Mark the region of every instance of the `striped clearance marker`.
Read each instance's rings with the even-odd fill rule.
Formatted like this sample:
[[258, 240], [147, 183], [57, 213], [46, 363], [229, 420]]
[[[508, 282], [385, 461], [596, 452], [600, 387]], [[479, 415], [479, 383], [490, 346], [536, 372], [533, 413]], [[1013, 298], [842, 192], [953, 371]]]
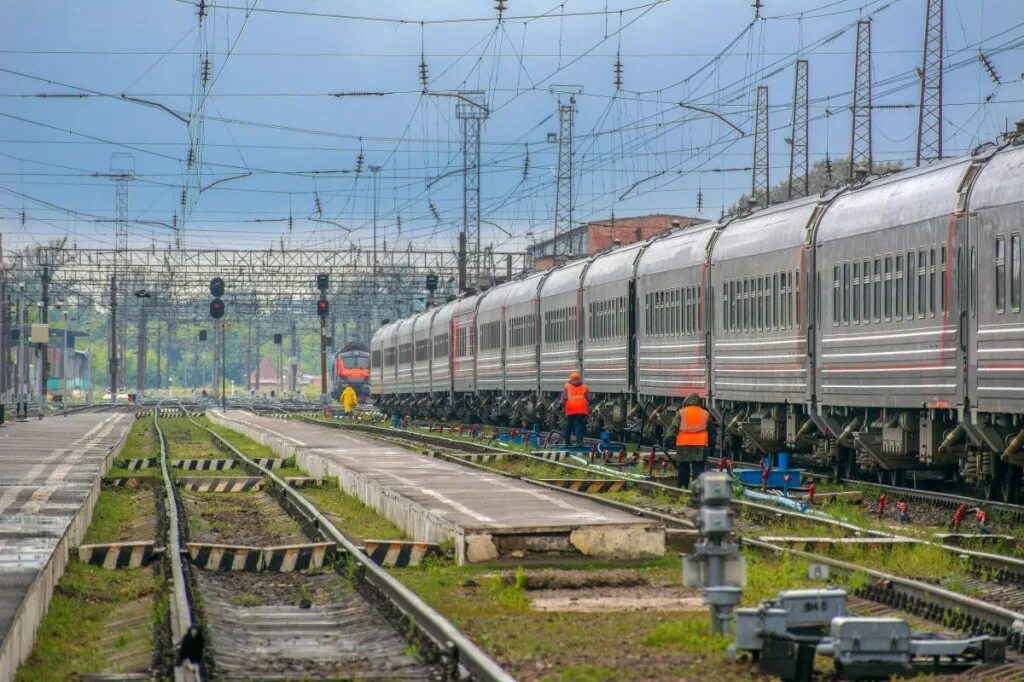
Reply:
[[553, 450], [549, 451], [532, 451], [530, 454], [531, 456], [551, 461], [561, 461], [566, 459], [571, 453], [567, 451], [562, 451]]
[[283, 468], [284, 460], [279, 458], [253, 458], [253, 461], [267, 469], [278, 469]]
[[551, 485], [576, 491], [588, 493], [605, 493], [618, 492], [622, 490], [625, 482], [617, 479], [603, 480], [573, 479], [540, 479], [540, 481]]
[[263, 570], [274, 572], [290, 572], [322, 568], [328, 553], [334, 550], [335, 546], [333, 543], [313, 543], [306, 544], [265, 548], [263, 552]]
[[302, 488], [325, 487], [325, 482], [323, 478], [305, 477], [284, 477], [284, 481], [289, 485], [295, 488]]
[[219, 471], [234, 468], [235, 464], [235, 460], [231, 459], [180, 459], [176, 460], [170, 460], [170, 466], [188, 471], [207, 470], [215, 470]]
[[158, 467], [158, 463], [156, 458], [147, 458], [145, 459], [126, 459], [115, 462], [115, 467], [135, 471]]
[[324, 567], [327, 556], [336, 546], [332, 543], [313, 543], [273, 547], [260, 547], [197, 543], [187, 543], [186, 549], [193, 564], [203, 569], [219, 571], [280, 572], [293, 572]]
[[79, 560], [92, 566], [98, 566], [110, 570], [122, 568], [135, 568], [147, 565], [151, 562], [155, 554], [163, 551], [162, 548], [156, 549], [152, 541], [145, 542], [134, 542], [81, 545], [78, 549]]
[[457, 455], [458, 459], [481, 464], [486, 464], [508, 459], [508, 455], [504, 453], [498, 453], [494, 454], [486, 453], [484, 454], [475, 454]]
[[222, 492], [226, 493], [249, 492], [254, 492], [262, 489], [263, 479], [258, 477], [227, 477], [213, 478], [195, 477], [179, 479], [178, 484], [183, 490], [199, 492]]
[[426, 543], [382, 540], [364, 540], [364, 551], [375, 564], [385, 567], [397, 567], [418, 566], [425, 557], [435, 555], [440, 555], [441, 551], [438, 545]]
[[151, 484], [154, 479], [147, 477], [114, 477], [110, 478], [106, 478], [102, 481], [107, 486], [114, 487], [137, 488], [147, 486]]
[[248, 571], [255, 572], [262, 570], [263, 556], [263, 549], [258, 547], [204, 544], [200, 543], [186, 543], [186, 549], [193, 565], [204, 569], [222, 571]]

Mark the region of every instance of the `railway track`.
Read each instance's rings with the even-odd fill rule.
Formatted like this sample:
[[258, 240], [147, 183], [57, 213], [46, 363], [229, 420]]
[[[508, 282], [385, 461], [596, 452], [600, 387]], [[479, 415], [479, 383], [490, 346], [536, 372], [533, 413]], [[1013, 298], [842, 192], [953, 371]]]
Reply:
[[[1024, 574], [1024, 561], [1009, 557], [944, 546], [943, 551], [954, 552], [967, 561], [969, 575], [958, 581], [955, 589], [939, 583], [898, 576], [878, 570], [864, 563], [852, 563], [747, 536], [742, 541], [748, 548], [769, 553], [787, 554], [813, 563], [826, 564], [836, 573], [847, 575], [857, 573], [869, 580], [851, 591], [855, 597], [922, 618], [963, 632], [987, 632], [1006, 637], [1009, 647], [1018, 652], [1024, 652]], [[514, 476], [545, 487], [560, 487], [546, 481], [512, 473], [482, 463], [497, 458], [517, 458], [559, 467], [574, 476], [593, 474], [592, 470], [488, 445], [411, 430], [398, 431], [388, 427], [357, 422], [329, 423], [303, 415], [305, 421], [364, 433], [379, 438], [431, 447], [446, 451], [430, 453], [435, 456], [502, 475]], [[800, 514], [743, 500], [733, 500], [734, 507], [741, 515], [771, 524], [783, 520], [826, 528], [830, 537], [873, 537], [883, 540], [917, 541], [892, 534], [860, 528], [852, 524]], [[665, 521], [669, 527], [691, 527], [693, 512], [685, 507], [653, 509], [609, 500], [606, 495], [569, 489], [564, 491], [628, 509], [638, 514]], [[674, 495], [684, 501], [689, 497], [687, 492], [657, 483], [622, 478], [624, 485], [658, 495]], [[1014, 675], [1024, 676], [1024, 664], [1016, 662], [1011, 665]], [[987, 601], [963, 592], [987, 595]], [[1000, 668], [999, 676], [1007, 671]]]
[[[195, 661], [183, 660], [175, 669], [175, 679], [336, 679], [340, 676], [379, 679], [449, 679], [508, 680], [512, 679], [454, 627], [352, 545], [331, 522], [273, 472], [177, 407], [178, 414], [247, 472], [248, 492], [195, 492], [184, 488], [203, 488], [200, 477], [171, 473], [170, 457], [174, 449], [159, 422], [168, 417], [161, 406], [154, 411], [154, 422], [160, 445], [160, 462], [165, 492], [168, 535], [167, 555], [172, 579], [171, 621], [173, 641], [180, 643], [187, 633], [201, 627], [206, 646]], [[279, 572], [273, 569], [320, 565], [318, 570]], [[229, 567], [260, 566], [263, 571], [222, 570]], [[279, 545], [286, 540], [291, 546], [268, 549], [260, 541]], [[419, 657], [408, 655], [415, 648]]]

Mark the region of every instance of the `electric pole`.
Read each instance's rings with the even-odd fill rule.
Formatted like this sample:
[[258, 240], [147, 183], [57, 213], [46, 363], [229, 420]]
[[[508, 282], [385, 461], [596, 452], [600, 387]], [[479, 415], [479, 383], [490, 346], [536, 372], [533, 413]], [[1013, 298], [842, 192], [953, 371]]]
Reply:
[[850, 156], [849, 177], [854, 178], [857, 167], [862, 167], [869, 175], [873, 170], [872, 129], [872, 79], [871, 56], [871, 21], [857, 21], [856, 50], [852, 113], [851, 147]]
[[806, 197], [809, 193], [809, 64], [807, 60], [801, 59], [796, 62], [790, 144], [790, 162], [788, 192], [788, 198]]
[[943, 72], [944, 24], [944, 0], [926, 0], [926, 13], [922, 67], [919, 75], [921, 80], [916, 162], [917, 166], [941, 159], [943, 155], [942, 144]]
[[762, 206], [770, 205], [769, 138], [768, 91], [767, 86], [759, 86], [757, 90], [755, 124], [754, 152], [751, 197]]

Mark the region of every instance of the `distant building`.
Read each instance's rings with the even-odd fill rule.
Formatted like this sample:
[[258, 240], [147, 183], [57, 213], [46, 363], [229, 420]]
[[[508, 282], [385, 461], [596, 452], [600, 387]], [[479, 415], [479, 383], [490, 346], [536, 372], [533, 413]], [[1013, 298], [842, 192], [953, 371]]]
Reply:
[[278, 387], [279, 377], [278, 372], [270, 360], [265, 357], [261, 357], [259, 361], [259, 386], [256, 385], [256, 371], [251, 372], [250, 377], [250, 384], [257, 390], [264, 388], [268, 388], [272, 389]]
[[554, 238], [527, 247], [527, 253], [536, 270], [545, 270], [560, 263], [596, 253], [617, 245], [624, 245], [644, 240], [670, 229], [688, 227], [705, 221], [699, 218], [668, 214], [654, 214], [645, 216], [621, 218], [616, 217], [585, 223]]

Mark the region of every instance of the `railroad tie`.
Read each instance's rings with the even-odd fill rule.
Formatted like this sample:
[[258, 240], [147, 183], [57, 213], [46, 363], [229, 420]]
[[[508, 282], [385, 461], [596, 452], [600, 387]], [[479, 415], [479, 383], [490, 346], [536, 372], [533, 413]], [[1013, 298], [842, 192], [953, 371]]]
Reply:
[[540, 479], [542, 482], [562, 488], [591, 494], [618, 492], [622, 490], [625, 482], [623, 480], [611, 479], [594, 480], [586, 479]]
[[263, 479], [259, 477], [234, 477], [202, 478], [197, 477], [193, 478], [183, 478], [178, 481], [178, 485], [184, 490], [199, 492], [221, 492], [225, 493], [254, 492], [262, 489]]
[[248, 571], [255, 572], [263, 569], [263, 549], [258, 547], [208, 544], [200, 543], [186, 543], [186, 550], [193, 564], [202, 569], [221, 571]]
[[146, 469], [158, 467], [158, 460], [155, 458], [143, 458], [141, 459], [126, 459], [115, 462], [116, 467], [133, 471], [140, 471]]
[[290, 572], [322, 568], [328, 553], [336, 548], [333, 543], [313, 543], [297, 545], [265, 548], [262, 556], [263, 570], [274, 572]]
[[434, 555], [441, 555], [441, 548], [435, 544], [416, 542], [379, 540], [365, 540], [364, 545], [364, 551], [375, 564], [385, 567], [397, 567], [418, 566], [424, 558]]
[[179, 459], [170, 461], [171, 466], [177, 468], [190, 471], [207, 470], [213, 470], [220, 471], [234, 468], [236, 462], [232, 459]]
[[154, 542], [150, 541], [143, 542], [131, 542], [81, 545], [78, 549], [79, 560], [90, 565], [97, 566], [110, 570], [122, 568], [135, 568], [147, 565], [151, 562], [155, 554], [162, 550], [155, 549]]
[[278, 469], [283, 468], [284, 460], [279, 458], [253, 458], [253, 461], [267, 469]]

